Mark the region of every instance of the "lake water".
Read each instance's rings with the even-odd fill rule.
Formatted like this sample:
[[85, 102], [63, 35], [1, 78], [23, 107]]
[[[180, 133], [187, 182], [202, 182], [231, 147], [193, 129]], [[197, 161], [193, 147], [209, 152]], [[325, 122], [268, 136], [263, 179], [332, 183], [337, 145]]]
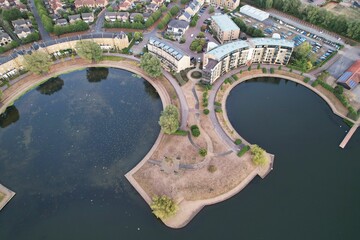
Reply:
[[160, 130], [157, 121], [162, 107], [160, 99], [152, 87], [144, 80], [133, 77], [131, 73], [117, 69], [95, 68], [64, 74], [20, 98], [0, 121], [0, 182], [18, 193], [0, 215], [0, 240], [55, 240], [72, 239], [76, 240], [149, 239], [215, 239], [358, 239], [360, 235], [360, 131], [357, 132], [344, 151], [338, 147], [348, 128], [341, 119], [335, 116], [323, 100], [306, 88], [281, 79], [259, 79], [240, 84], [230, 93], [227, 103], [229, 118], [233, 125], [244, 138], [263, 147], [276, 155], [274, 169], [264, 180], [256, 179], [238, 195], [225, 202], [207, 207], [185, 228], [177, 230], [167, 228], [151, 214], [149, 207], [127, 182], [123, 175], [139, 162], [155, 141]]

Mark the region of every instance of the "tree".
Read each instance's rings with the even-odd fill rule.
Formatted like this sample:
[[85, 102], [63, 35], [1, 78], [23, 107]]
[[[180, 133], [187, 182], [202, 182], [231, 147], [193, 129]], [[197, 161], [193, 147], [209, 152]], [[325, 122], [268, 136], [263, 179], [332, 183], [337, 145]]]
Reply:
[[252, 160], [255, 165], [260, 166], [265, 164], [267, 160], [266, 153], [262, 148], [257, 145], [253, 145], [251, 148]]
[[99, 62], [102, 56], [102, 51], [100, 47], [96, 42], [90, 41], [78, 41], [75, 46], [75, 49], [77, 53], [81, 58], [93, 61], [94, 62]]
[[107, 7], [107, 11], [109, 12], [113, 12], [114, 10], [112, 6], [108, 6], [110, 7]]
[[3, 10], [3, 16], [4, 20], [8, 21], [12, 21], [18, 19], [22, 17], [22, 14], [20, 10], [16, 8], [12, 8], [8, 10]]
[[50, 67], [53, 63], [50, 57], [50, 55], [42, 51], [38, 51], [34, 52], [30, 55], [25, 55], [24, 58], [24, 65], [27, 70], [36, 74], [43, 74], [48, 72], [50, 68]]
[[134, 22], [143, 22], [143, 20], [144, 20], [142, 15], [140, 14], [138, 14], [134, 16]]
[[180, 10], [178, 6], [174, 5], [176, 6], [173, 6], [170, 10], [170, 12], [172, 16], [176, 16]]
[[160, 61], [157, 57], [149, 53], [145, 53], [141, 58], [140, 63], [140, 67], [148, 74], [152, 77], [158, 77], [162, 76], [162, 71]]
[[150, 206], [154, 215], [158, 218], [162, 219], [163, 220], [171, 216], [175, 215], [178, 210], [179, 207], [178, 206], [173, 199], [170, 198], [164, 195], [160, 197], [156, 195], [155, 195], [152, 200], [153, 200]]
[[14, 123], [20, 119], [19, 112], [17, 108], [13, 105], [8, 107], [7, 107], [4, 113], [0, 114], [0, 126], [1, 128], [5, 128], [13, 123]]
[[211, 14], [215, 12], [215, 10], [213, 6], [212, 6], [210, 6], [209, 11], [208, 10], [209, 14]]
[[175, 132], [179, 127], [179, 122], [178, 117], [179, 114], [177, 108], [173, 105], [169, 105], [167, 106], [166, 106], [164, 111], [161, 112], [160, 121], [159, 119], [159, 124], [166, 135], [167, 134], [171, 134]]
[[142, 37], [142, 33], [140, 32], [135, 32], [133, 36], [134, 40], [137, 41], [141, 39]]

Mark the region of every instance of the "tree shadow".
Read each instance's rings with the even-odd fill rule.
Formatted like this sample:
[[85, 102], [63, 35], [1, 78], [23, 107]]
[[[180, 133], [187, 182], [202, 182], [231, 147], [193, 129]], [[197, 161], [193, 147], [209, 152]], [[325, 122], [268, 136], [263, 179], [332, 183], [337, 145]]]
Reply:
[[92, 67], [94, 68], [89, 68], [86, 70], [86, 74], [88, 82], [99, 82], [107, 79], [109, 73], [109, 69], [104, 67]]
[[5, 128], [12, 124], [13, 123], [17, 122], [20, 118], [19, 112], [17, 108], [13, 105], [8, 107], [4, 113], [0, 114], [0, 126], [1, 128]]
[[61, 90], [64, 84], [64, 82], [61, 78], [57, 77], [56, 77], [49, 79], [49, 80], [42, 84], [37, 87], [36, 90], [42, 94], [47, 95], [52, 95], [52, 94]]

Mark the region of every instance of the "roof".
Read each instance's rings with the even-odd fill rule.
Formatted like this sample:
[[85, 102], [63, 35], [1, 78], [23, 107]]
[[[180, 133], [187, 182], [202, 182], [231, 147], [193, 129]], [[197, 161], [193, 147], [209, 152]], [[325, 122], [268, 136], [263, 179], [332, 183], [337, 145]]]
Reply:
[[24, 27], [19, 27], [15, 28], [14, 32], [17, 34], [19, 34], [23, 32], [24, 32], [28, 33], [32, 31], [26, 26]]
[[112, 17], [116, 17], [117, 16], [117, 12], [105, 12], [105, 16]]
[[261, 10], [248, 5], [244, 5], [244, 6], [240, 8], [240, 13], [242, 13], [260, 21], [263, 21], [268, 18], [270, 14]]
[[12, 25], [21, 25], [26, 24], [26, 21], [23, 19], [16, 19], [18, 20], [13, 20], [12, 23]]
[[168, 23], [168, 27], [177, 28], [179, 28], [186, 29], [189, 25], [188, 21], [187, 23], [186, 21], [173, 19], [174, 20], [172, 20]]
[[74, 15], [69, 15], [68, 18], [70, 21], [71, 19], [74, 20], [79, 19], [80, 18], [80, 14], [76, 14]]
[[250, 46], [247, 41], [239, 40], [237, 41], [236, 41], [221, 45], [213, 49], [206, 54], [209, 54], [214, 55], [214, 56], [216, 60], [220, 60], [226, 56], [234, 51], [244, 48], [249, 48]]
[[214, 15], [216, 16], [212, 16], [211, 18], [219, 27], [222, 31], [229, 31], [236, 30], [240, 30], [240, 29], [231, 19], [228, 15]]
[[186, 11], [182, 14], [185, 18], [190, 19], [191, 18], [191, 14]]
[[239, 40], [218, 46], [209, 51], [208, 54], [214, 55], [216, 60], [220, 60], [222, 59], [231, 53], [238, 50], [238, 49], [247, 48], [258, 45], [264, 45], [281, 46], [294, 48], [294, 43], [295, 42], [282, 39], [264, 38], [254, 38], [252, 39], [247, 40], [249, 41]]
[[87, 18], [95, 16], [92, 14], [94, 13], [81, 13], [81, 15], [83, 18]]
[[3, 38], [10, 38], [10, 37], [7, 33], [3, 32], [0, 32], [0, 36], [1, 40]]
[[249, 39], [249, 42], [255, 45], [269, 45], [280, 46], [294, 48], [294, 42], [292, 41], [287, 40], [283, 39], [271, 38], [251, 38], [253, 39]]
[[360, 60], [358, 60], [354, 62], [340, 77], [337, 81], [337, 82], [346, 84], [352, 89], [356, 87], [360, 82]]
[[171, 55], [176, 59], [178, 60], [182, 59], [185, 55], [182, 51], [169, 44], [158, 39], [153, 37], [152, 36], [149, 40], [149, 44], [157, 47], [160, 48]]
[[66, 23], [67, 24], [68, 23], [66, 19], [62, 18], [64, 19], [57, 19], [56, 22], [57, 24], [61, 24]]

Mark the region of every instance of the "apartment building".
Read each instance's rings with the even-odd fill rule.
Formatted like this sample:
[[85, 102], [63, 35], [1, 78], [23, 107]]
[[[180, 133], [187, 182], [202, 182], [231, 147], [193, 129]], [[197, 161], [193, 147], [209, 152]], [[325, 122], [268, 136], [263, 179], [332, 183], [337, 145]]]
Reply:
[[226, 15], [216, 15], [211, 17], [211, 27], [214, 32], [215, 32], [217, 37], [221, 44], [223, 44], [227, 42], [239, 39], [240, 33], [240, 28], [233, 22], [229, 16], [225, 14]]
[[214, 81], [227, 72], [238, 67], [248, 65], [255, 63], [286, 65], [288, 63], [294, 47], [294, 42], [282, 39], [268, 38], [257, 38], [244, 41], [240, 40], [215, 47], [203, 55], [203, 80], [212, 84]]
[[176, 72], [180, 72], [180, 71], [190, 67], [191, 65], [190, 61], [190, 57], [186, 55], [180, 50], [156, 38], [150, 38], [147, 45], [148, 51], [156, 56], [160, 59], [163, 66], [169, 70], [172, 70]]
[[240, 2], [240, 0], [210, 0], [210, 3], [212, 6], [226, 8], [229, 10], [234, 10], [239, 6]]

